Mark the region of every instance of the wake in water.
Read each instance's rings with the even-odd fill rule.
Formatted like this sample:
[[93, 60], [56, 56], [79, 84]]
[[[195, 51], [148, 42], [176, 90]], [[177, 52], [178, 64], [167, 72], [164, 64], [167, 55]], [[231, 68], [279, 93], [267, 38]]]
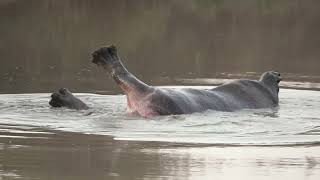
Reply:
[[[77, 111], [75, 110], [50, 108], [48, 104], [50, 94], [22, 94], [14, 95], [6, 94], [0, 95], [0, 120], [1, 136], [7, 136], [11, 134], [18, 136], [15, 132], [23, 132], [21, 137], [29, 138], [25, 134], [34, 132], [34, 129], [41, 128], [41, 131], [35, 132], [49, 133], [49, 130], [56, 130], [89, 134], [106, 135], [110, 135], [119, 140], [160, 141], [194, 143], [203, 143], [221, 145], [279, 145], [316, 144], [320, 142], [320, 113], [318, 108], [320, 105], [320, 91], [294, 90], [282, 89], [280, 95], [280, 107], [274, 109], [242, 110], [234, 112], [225, 112], [207, 111], [203, 113], [196, 113], [188, 115], [180, 115], [156, 117], [152, 119], [146, 119], [141, 117], [126, 114], [126, 100], [124, 95], [117, 95], [75, 94], [92, 108], [88, 110]], [[49, 129], [47, 132], [43, 129]]]

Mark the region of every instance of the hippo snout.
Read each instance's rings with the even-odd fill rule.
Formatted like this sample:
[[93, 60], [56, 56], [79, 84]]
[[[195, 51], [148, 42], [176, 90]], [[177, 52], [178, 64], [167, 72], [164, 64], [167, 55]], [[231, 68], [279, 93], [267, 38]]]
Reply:
[[57, 93], [53, 93], [51, 96], [52, 99], [56, 99], [59, 98], [59, 94]]

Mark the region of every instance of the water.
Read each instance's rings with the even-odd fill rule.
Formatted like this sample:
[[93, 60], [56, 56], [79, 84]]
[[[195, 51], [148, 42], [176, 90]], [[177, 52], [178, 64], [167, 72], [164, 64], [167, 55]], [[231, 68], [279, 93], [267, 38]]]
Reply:
[[[82, 93], [76, 95], [91, 106], [91, 110], [76, 111], [63, 108], [57, 109], [48, 107], [49, 94], [45, 93], [27, 94], [0, 94], [0, 150], [1, 178], [6, 179], [109, 179], [159, 179], [163, 178], [186, 179], [232, 179], [236, 178], [249, 179], [267, 179], [271, 178], [279, 179], [286, 177], [293, 179], [318, 179], [320, 170], [320, 113], [318, 109], [320, 104], [320, 91], [285, 89], [281, 89], [280, 96], [280, 107], [273, 109], [243, 110], [232, 112], [221, 112], [209, 111], [193, 114], [156, 117], [149, 119], [125, 114], [126, 98], [122, 95], [102, 95]], [[194, 86], [194, 88], [207, 88], [210, 86]]]
[[316, 145], [320, 144], [320, 114], [319, 110], [320, 104], [320, 92], [316, 91], [285, 89], [282, 89], [280, 95], [280, 107], [272, 109], [244, 110], [237, 111], [232, 113], [228, 112], [207, 111], [203, 113], [196, 113], [189, 115], [180, 115], [157, 117], [151, 119], [147, 119], [137, 116], [126, 114], [126, 98], [122, 95], [75, 94], [88, 103], [91, 108], [90, 110], [80, 111], [50, 108], [48, 104], [50, 94], [23, 94], [13, 95], [7, 94], [0, 95], [0, 115], [2, 132], [11, 126], [18, 127], [27, 133], [30, 127], [98, 135], [109, 135], [118, 140], [149, 141], [157, 141], [187, 143], [199, 143], [228, 146], [235, 145], [252, 145], [257, 146], [264, 145], [268, 146], [273, 145]]
[[[273, 1], [263, 0], [186, 0], [182, 1], [176, 0], [90, 0], [57, 1], [49, 0], [0, 0], [0, 121], [0, 180], [15, 179], [37, 179], [46, 180], [129, 179], [227, 179], [265, 179], [318, 180], [320, 176], [320, 132], [319, 107], [320, 81], [319, 62], [320, 1], [292, 0]], [[187, 115], [157, 117], [150, 119], [125, 115], [126, 100], [111, 78], [90, 62], [90, 53], [99, 47], [111, 44], [116, 44], [126, 68], [148, 84], [157, 86], [196, 85], [213, 86], [235, 79], [257, 79], [264, 71], [275, 70], [281, 72], [284, 80], [281, 84], [280, 107], [275, 109], [243, 110], [230, 113], [209, 111]], [[48, 104], [50, 92], [65, 86], [90, 105], [91, 110], [81, 111], [49, 108]]]

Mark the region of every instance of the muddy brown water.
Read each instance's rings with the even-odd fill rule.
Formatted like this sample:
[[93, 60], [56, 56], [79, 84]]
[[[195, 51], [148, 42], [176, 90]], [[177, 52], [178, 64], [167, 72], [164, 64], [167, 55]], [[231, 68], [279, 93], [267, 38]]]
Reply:
[[[253, 1], [217, 0], [163, 0], [94, 0], [90, 1], [82, 0], [59, 1], [47, 0], [0, 0], [0, 179], [147, 179], [311, 179], [320, 179], [320, 115], [318, 110], [320, 105], [320, 33], [320, 1], [312, 0]], [[160, 86], [175, 85], [215, 85], [241, 78], [257, 79], [263, 71], [274, 70], [281, 72], [284, 80], [281, 84], [280, 99], [280, 108], [275, 110], [248, 110], [232, 113], [208, 112], [190, 115], [161, 117], [149, 120], [138, 117], [130, 117], [125, 114], [125, 99], [110, 77], [91, 63], [90, 54], [95, 48], [112, 44], [116, 45], [127, 68], [148, 84]], [[88, 103], [92, 108], [93, 113], [72, 111], [66, 109], [56, 110], [48, 107], [49, 93], [61, 87], [67, 87]], [[102, 96], [90, 93], [107, 94]]]

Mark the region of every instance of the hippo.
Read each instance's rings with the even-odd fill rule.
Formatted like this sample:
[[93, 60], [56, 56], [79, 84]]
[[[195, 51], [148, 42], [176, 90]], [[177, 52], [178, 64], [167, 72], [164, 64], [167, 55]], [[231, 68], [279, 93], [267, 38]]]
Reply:
[[86, 110], [90, 108], [86, 105], [86, 104], [76, 97], [66, 88], [62, 88], [55, 92], [51, 95], [51, 99], [49, 103], [52, 107], [66, 107], [71, 109], [82, 110]]
[[127, 111], [130, 113], [137, 113], [145, 118], [161, 115], [170, 115], [187, 114], [209, 110], [222, 111], [234, 111], [242, 109], [270, 108], [278, 106], [279, 102], [278, 94], [279, 92], [279, 83], [281, 80], [280, 73], [273, 71], [269, 71], [262, 74], [260, 80], [236, 80], [232, 82], [224, 84], [212, 89], [204, 89], [184, 88], [180, 89], [174, 88], [165, 88], [150, 86], [140, 80], [128, 71], [124, 66], [118, 54], [117, 49], [114, 45], [103, 47], [98, 49], [92, 53], [92, 62], [102, 68], [110, 74], [114, 80], [120, 87], [126, 96], [127, 100]]

